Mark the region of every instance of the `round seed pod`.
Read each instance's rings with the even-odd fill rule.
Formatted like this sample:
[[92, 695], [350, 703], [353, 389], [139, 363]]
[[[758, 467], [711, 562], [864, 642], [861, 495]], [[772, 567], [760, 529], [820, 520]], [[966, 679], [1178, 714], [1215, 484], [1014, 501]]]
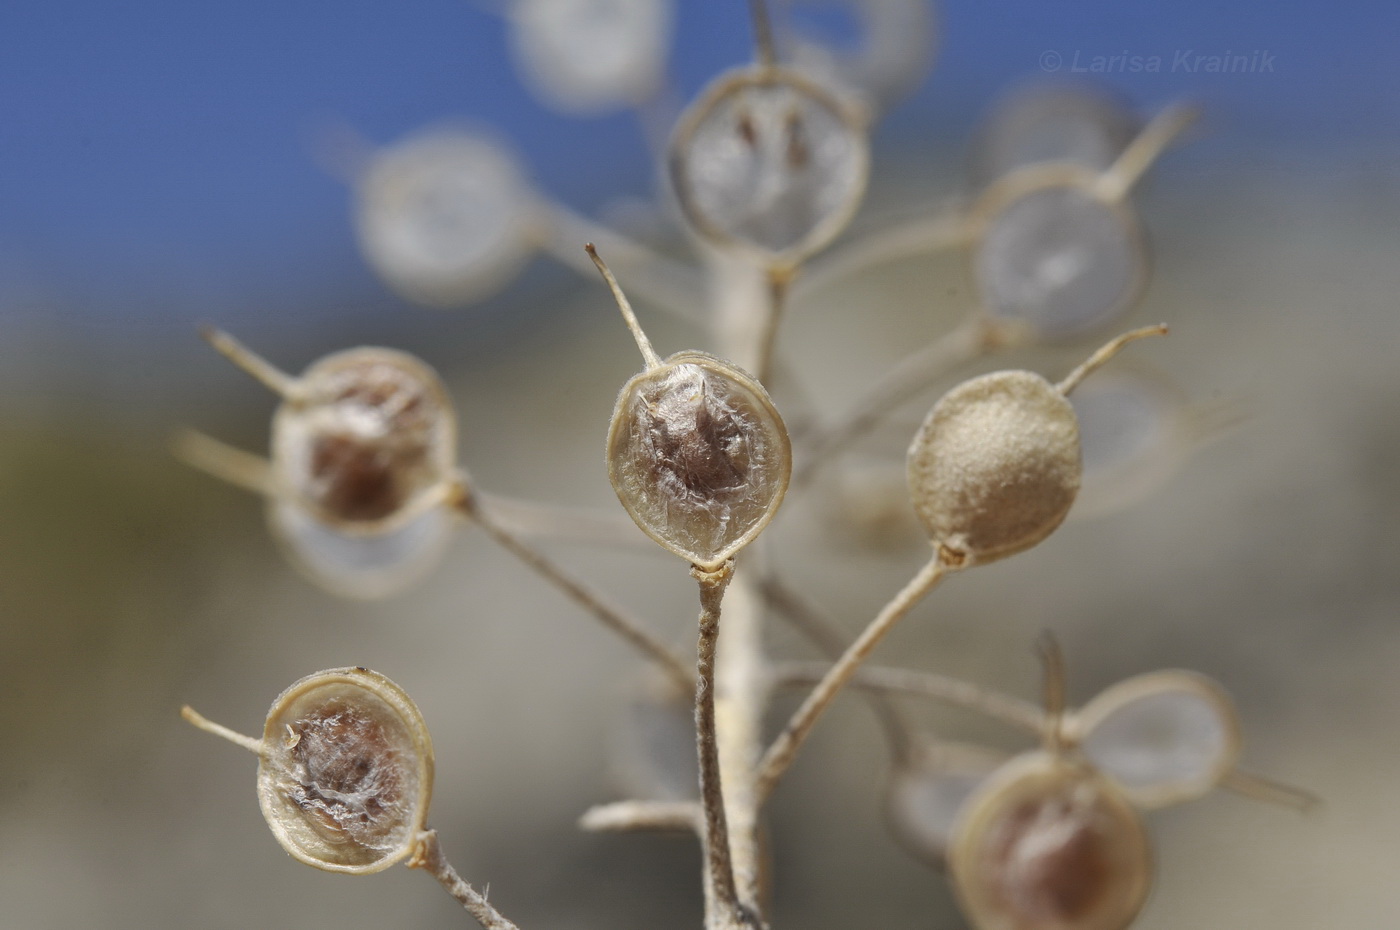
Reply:
[[1024, 323], [1042, 340], [1069, 340], [1100, 327], [1128, 310], [1142, 295], [1148, 276], [1148, 253], [1133, 210], [1127, 201], [1104, 198], [1095, 189], [1097, 175], [1072, 165], [1033, 166], [1010, 174], [989, 188], [973, 210], [974, 237], [970, 260], [973, 281], [983, 308], [994, 319]]
[[787, 429], [760, 382], [726, 362], [702, 353], [682, 352], [633, 377], [621, 390], [611, 421], [607, 443], [608, 474], [618, 498], [640, 528], [661, 545], [706, 571], [714, 571], [756, 536], [771, 519], [785, 495], [791, 472], [791, 449]]
[[968, 800], [955, 825], [948, 860], [955, 893], [966, 916], [977, 930], [1121, 930], [1130, 924], [1144, 904], [1151, 882], [1151, 854], [1141, 817], [1114, 785], [1081, 762], [1050, 751], [1034, 751], [1012, 759], [984, 782]]
[[412, 356], [383, 348], [358, 348], [330, 355], [314, 364], [296, 381], [294, 392], [277, 408], [272, 427], [272, 467], [277, 496], [294, 502], [306, 514], [340, 534], [377, 535], [397, 528], [436, 502], [444, 485], [455, 480], [455, 420], [449, 395], [434, 372]]
[[274, 499], [268, 503], [268, 519], [272, 533], [293, 565], [312, 582], [339, 596], [366, 599], [384, 598], [404, 590], [423, 578], [438, 562], [457, 524], [453, 514], [443, 507], [433, 508], [422, 512], [388, 530], [372, 534], [342, 532], [322, 522], [294, 502]]
[[945, 561], [954, 566], [986, 563], [1018, 553], [1045, 538], [1063, 521], [1079, 489], [1081, 464], [1076, 416], [1064, 395], [1041, 376], [1027, 371], [1000, 371], [974, 378], [952, 389], [935, 404], [913, 440], [907, 458], [908, 484], [917, 513]]
[[1172, 670], [1146, 674], [1123, 681], [1102, 692], [1066, 721], [1066, 738], [1078, 744], [1085, 758], [1117, 784], [1132, 802], [1143, 808], [1157, 808], [1201, 797], [1213, 789], [1237, 764], [1242, 739], [1237, 715], [1228, 694], [1215, 682], [1196, 673]]
[[359, 667], [333, 669], [312, 674], [291, 685], [274, 703], [265, 722], [258, 776], [258, 792], [261, 809], [276, 839], [293, 858], [327, 871], [360, 874], [382, 871], [410, 854], [425, 824], [432, 788], [434, 761], [431, 739], [417, 707], [403, 690], [381, 674]]
[[976, 790], [1005, 760], [1004, 755], [979, 746], [939, 741], [921, 746], [908, 763], [902, 765], [893, 772], [885, 796], [886, 821], [893, 835], [912, 856], [936, 868], [946, 868], [946, 859], [959, 813]]
[[1098, 173], [1109, 168], [1141, 129], [1141, 123], [1123, 100], [1094, 85], [1035, 85], [1029, 86], [1007, 96], [996, 107], [979, 132], [973, 148], [972, 175], [974, 183], [980, 187], [1027, 165], [1067, 161]]
[[869, 168], [868, 139], [863, 118], [828, 89], [792, 70], [761, 66], [732, 72], [717, 79], [685, 112], [672, 139], [668, 164], [671, 183], [683, 216], [701, 237], [717, 247], [752, 253], [768, 264], [794, 264], [824, 246], [846, 226], [863, 196]]
[[379, 154], [357, 182], [356, 229], [364, 256], [390, 287], [411, 301], [434, 307], [460, 306], [490, 294], [512, 278], [534, 250], [534, 196], [512, 156], [493, 140], [460, 130], [440, 130], [407, 139]]
[[654, 94], [663, 75], [674, 15], [670, 0], [513, 0], [508, 9], [513, 49], [526, 79], [542, 101], [566, 113], [589, 115], [643, 101]]

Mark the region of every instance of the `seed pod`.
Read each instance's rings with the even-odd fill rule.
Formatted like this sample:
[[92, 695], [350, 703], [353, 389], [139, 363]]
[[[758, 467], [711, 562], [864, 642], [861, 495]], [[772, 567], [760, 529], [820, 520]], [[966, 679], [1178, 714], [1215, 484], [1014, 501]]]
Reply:
[[1094, 85], [1040, 85], [1026, 87], [1001, 100], [976, 136], [971, 178], [980, 187], [1027, 165], [1067, 162], [1098, 172], [1107, 170], [1127, 147], [1142, 125], [1123, 100]]
[[348, 534], [382, 533], [421, 513], [455, 477], [455, 422], [449, 397], [433, 370], [407, 354], [380, 348], [359, 348], [327, 356], [307, 370], [275, 413], [272, 430], [272, 465], [274, 486], [325, 525]]
[[540, 100], [564, 112], [579, 115], [595, 115], [624, 106], [639, 104], [654, 95], [665, 72], [665, 60], [672, 33], [673, 4], [667, 0], [512, 0], [506, 11], [511, 28], [512, 47], [522, 73]]
[[954, 889], [963, 910], [976, 930], [1121, 930], [1132, 922], [1144, 903], [1151, 883], [1151, 853], [1140, 816], [1113, 784], [1080, 761], [1055, 752], [1040, 750], [1017, 756], [992, 775], [969, 799], [955, 825], [948, 858]]
[[944, 868], [955, 825], [962, 809], [976, 790], [1005, 760], [1004, 755], [976, 745], [938, 741], [925, 744], [892, 774], [885, 798], [886, 823], [902, 846], [920, 861], [937, 868]]
[[1025, 371], [1001, 371], [974, 378], [954, 388], [934, 406], [912, 443], [908, 457], [908, 481], [916, 512], [947, 560], [958, 564], [991, 562], [1027, 549], [1049, 535], [1065, 518], [1080, 486], [1080, 457], [1077, 422], [1072, 407], [1056, 387], [1037, 374]]
[[408, 856], [425, 824], [431, 794], [434, 764], [431, 740], [418, 708], [403, 690], [382, 675], [359, 667], [327, 670], [300, 679], [279, 696], [266, 718], [258, 776], [258, 793], [262, 811], [274, 835], [290, 855], [303, 862], [328, 871], [362, 874], [380, 871]]
[[682, 352], [631, 378], [621, 391], [610, 424], [607, 446], [608, 475], [621, 503], [642, 530], [664, 547], [707, 571], [713, 571], [755, 537], [772, 518], [785, 494], [791, 471], [791, 447], [785, 426], [763, 387], [748, 374], [719, 359], [700, 353]]
[[1229, 695], [1214, 681], [1192, 672], [1172, 670], [1140, 675], [1107, 688], [1067, 720], [1066, 739], [1078, 744], [1085, 757], [1100, 771], [1114, 780], [1133, 803], [1145, 808], [1156, 808], [1201, 797], [1221, 782], [1237, 765], [1241, 743], [1239, 722]]
[[534, 195], [510, 153], [492, 139], [461, 130], [440, 130], [407, 139], [378, 154], [357, 183], [356, 228], [364, 257], [392, 288], [411, 301], [434, 307], [460, 306], [490, 294], [511, 279], [532, 253], [535, 244]]
[[791, 70], [759, 65], [720, 76], [683, 115], [671, 143], [668, 165], [671, 183], [683, 215], [698, 234], [717, 247], [749, 251], [768, 264], [794, 264], [824, 246], [845, 227], [862, 198], [868, 174], [868, 140], [863, 117], [825, 88]]
[[1148, 278], [1148, 253], [1131, 203], [1104, 195], [1096, 186], [1099, 175], [1077, 165], [1032, 165], [1008, 175], [988, 189], [973, 210], [974, 245], [970, 257], [972, 276], [982, 306], [993, 319], [1027, 324], [1040, 339], [1067, 340], [1099, 327], [1125, 312], [1140, 298]]
[[1133, 339], [1167, 332], [1163, 325], [1131, 331], [1107, 343], [1057, 386], [1029, 371], [1000, 371], [973, 378], [952, 389], [934, 405], [911, 444], [907, 459], [908, 484], [915, 509], [945, 563], [956, 567], [991, 562], [1030, 548], [1050, 534], [1064, 520], [1079, 490], [1082, 469], [1077, 418], [1066, 396], [1084, 379]]

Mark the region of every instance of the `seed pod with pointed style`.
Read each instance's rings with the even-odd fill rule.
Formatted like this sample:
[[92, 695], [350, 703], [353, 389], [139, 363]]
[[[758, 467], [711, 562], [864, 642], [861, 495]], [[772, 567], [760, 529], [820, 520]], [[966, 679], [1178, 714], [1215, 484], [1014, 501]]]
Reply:
[[945, 562], [959, 566], [991, 562], [1030, 548], [1050, 534], [1065, 519], [1079, 489], [1082, 469], [1077, 418], [1066, 397], [1080, 381], [1133, 339], [1166, 332], [1163, 326], [1135, 330], [1110, 341], [1057, 386], [1029, 371], [1001, 371], [973, 378], [952, 389], [934, 405], [911, 444], [906, 462], [910, 492], [916, 511]]

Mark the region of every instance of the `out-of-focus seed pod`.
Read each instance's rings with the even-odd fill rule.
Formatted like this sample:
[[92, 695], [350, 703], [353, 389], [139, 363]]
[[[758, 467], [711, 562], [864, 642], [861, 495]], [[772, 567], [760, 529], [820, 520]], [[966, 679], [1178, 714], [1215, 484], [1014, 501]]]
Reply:
[[307, 369], [274, 415], [271, 444], [274, 482], [289, 496], [326, 525], [349, 533], [378, 533], [415, 515], [455, 477], [455, 420], [449, 396], [434, 371], [405, 353], [379, 348], [358, 348], [330, 355]]
[[973, 149], [972, 180], [979, 187], [1029, 165], [1068, 162], [1098, 173], [1109, 168], [1134, 138], [1142, 124], [1125, 103], [1102, 88], [1087, 84], [1039, 84], [1026, 87], [1001, 99], [979, 131]]
[[513, 157], [496, 142], [471, 132], [444, 129], [412, 137], [378, 153], [356, 185], [356, 227], [363, 254], [394, 291], [417, 303], [437, 307], [458, 307], [489, 295], [512, 279], [533, 251], [536, 239], [534, 195]]
[[1096, 188], [1097, 174], [1073, 165], [1032, 166], [1012, 173], [990, 187], [972, 211], [973, 247], [970, 256], [972, 276], [982, 307], [993, 319], [1026, 324], [1041, 340], [1068, 340], [1103, 326], [1131, 308], [1141, 296], [1148, 278], [1149, 254], [1131, 203], [1104, 195]]
[[[794, 67], [865, 101], [875, 111], [883, 113], [910, 92], [924, 79], [933, 63], [937, 42], [934, 6], [929, 0], [841, 0], [836, 4], [820, 1], [808, 4], [790, 4], [786, 14], [794, 33], [783, 44]], [[802, 29], [801, 6], [812, 6], [816, 14], [831, 14], [833, 5], [855, 20], [855, 41], [824, 41], [818, 31]]]
[[979, 746], [939, 741], [923, 745], [892, 773], [885, 797], [886, 822], [903, 847], [919, 860], [937, 868], [944, 868], [955, 825], [963, 807], [976, 790], [1005, 760], [1005, 755]]
[[987, 779], [967, 802], [956, 822], [948, 860], [954, 889], [964, 913], [977, 930], [1123, 930], [1139, 913], [1151, 884], [1152, 858], [1145, 830], [1137, 811], [1113, 784], [1083, 762], [1056, 752], [1039, 750], [1016, 757]]
[[507, 9], [513, 48], [525, 79], [544, 102], [566, 113], [590, 115], [644, 102], [656, 93], [664, 75], [665, 61], [670, 43], [674, 13], [671, 0], [512, 0]]
[[1193, 672], [1172, 670], [1136, 676], [1107, 688], [1066, 721], [1066, 738], [1078, 744], [1085, 757], [1102, 773], [1114, 780], [1132, 802], [1143, 808], [1157, 808], [1201, 797], [1219, 784], [1234, 768], [1240, 755], [1241, 735], [1237, 715], [1228, 694], [1216, 682]]
[[826, 245], [846, 226], [863, 196], [869, 168], [868, 137], [863, 116], [832, 92], [795, 71], [764, 64], [720, 76], [684, 114], [672, 139], [668, 164], [672, 187], [684, 217], [698, 235], [715, 247], [751, 253], [767, 265], [792, 265]]

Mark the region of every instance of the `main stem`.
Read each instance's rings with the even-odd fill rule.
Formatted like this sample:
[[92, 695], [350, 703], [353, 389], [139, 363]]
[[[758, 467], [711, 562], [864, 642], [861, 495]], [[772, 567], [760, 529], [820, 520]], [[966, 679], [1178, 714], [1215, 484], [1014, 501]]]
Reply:
[[728, 561], [717, 571], [709, 572], [696, 568], [691, 571], [699, 583], [700, 605], [695, 710], [700, 791], [704, 825], [703, 843], [706, 859], [706, 930], [726, 930], [744, 926], [733, 869], [716, 731], [715, 668], [722, 600], [733, 573], [733, 561]]

